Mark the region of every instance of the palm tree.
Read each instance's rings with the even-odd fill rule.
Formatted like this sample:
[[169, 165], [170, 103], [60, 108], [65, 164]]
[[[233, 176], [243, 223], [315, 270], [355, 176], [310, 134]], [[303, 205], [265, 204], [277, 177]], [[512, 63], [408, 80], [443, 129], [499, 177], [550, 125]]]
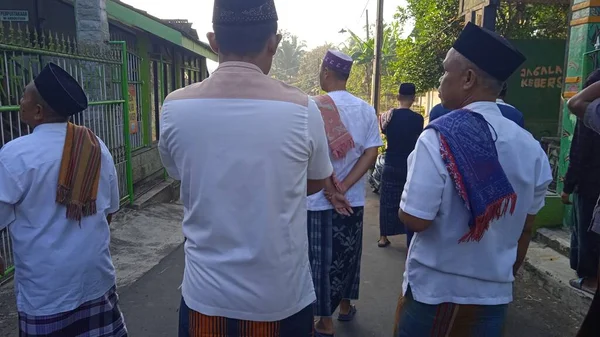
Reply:
[[[354, 60], [357, 65], [365, 65], [365, 75], [363, 83], [370, 98], [373, 70], [373, 65], [375, 50], [375, 40], [373, 37], [366, 40], [361, 39], [358, 35], [351, 31], [348, 31], [351, 35], [347, 43], [346, 51]], [[398, 25], [394, 23], [393, 25], [384, 25], [384, 30], [382, 48], [382, 75], [388, 75], [390, 67], [387, 66], [394, 60], [399, 33]]]
[[306, 44], [296, 36], [287, 32], [283, 32], [283, 38], [274, 59], [273, 67], [271, 73], [273, 77], [285, 82], [291, 83], [298, 73], [301, 60], [305, 52]]

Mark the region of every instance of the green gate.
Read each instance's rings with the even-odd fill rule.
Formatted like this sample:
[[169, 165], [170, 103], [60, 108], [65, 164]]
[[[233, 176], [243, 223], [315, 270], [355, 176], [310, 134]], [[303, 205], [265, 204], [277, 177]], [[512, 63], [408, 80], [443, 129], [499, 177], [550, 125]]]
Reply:
[[[7, 143], [18, 137], [29, 134], [32, 130], [20, 120], [19, 109], [19, 101], [25, 87], [41, 70], [49, 62], [53, 62], [61, 66], [80, 82], [89, 98], [89, 108], [73, 118], [73, 122], [90, 128], [102, 139], [112, 154], [118, 174], [120, 195], [123, 203], [132, 202], [133, 190], [131, 160], [131, 144], [136, 138], [130, 130], [129, 109], [132, 105], [129, 98], [130, 86], [128, 82], [128, 59], [132, 59], [127, 52], [125, 42], [113, 42], [103, 51], [99, 48], [83, 48], [77, 45], [74, 39], [50, 33], [41, 33], [17, 26], [4, 28], [0, 22], [0, 149]], [[12, 247], [8, 233], [5, 229], [0, 232], [0, 254], [5, 260], [10, 272], [13, 267]], [[140, 95], [136, 95], [135, 99], [139, 100]]]

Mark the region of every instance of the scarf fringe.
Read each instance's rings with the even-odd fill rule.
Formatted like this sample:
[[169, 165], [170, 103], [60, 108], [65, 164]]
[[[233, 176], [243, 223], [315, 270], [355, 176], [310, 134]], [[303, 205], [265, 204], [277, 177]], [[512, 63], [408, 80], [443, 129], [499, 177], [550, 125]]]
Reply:
[[66, 204], [70, 203], [71, 195], [71, 189], [65, 186], [59, 184], [58, 188], [56, 202], [60, 204]]
[[72, 202], [66, 205], [67, 211], [67, 218], [71, 220], [77, 221], [81, 221], [83, 217], [86, 217], [97, 214], [96, 200], [90, 200], [83, 204], [76, 202]]
[[332, 148], [331, 150], [333, 157], [337, 160], [344, 158], [349, 151], [355, 147], [355, 143], [351, 137], [348, 137], [348, 139], [341, 143], [336, 145], [335, 149]]
[[489, 205], [486, 209], [485, 213], [479, 216], [475, 220], [475, 225], [471, 227], [469, 232], [459, 240], [459, 243], [474, 242], [479, 242], [485, 233], [489, 228], [492, 221], [499, 219], [505, 215], [508, 211], [511, 215], [514, 213], [516, 205], [517, 197], [516, 193], [513, 193]]

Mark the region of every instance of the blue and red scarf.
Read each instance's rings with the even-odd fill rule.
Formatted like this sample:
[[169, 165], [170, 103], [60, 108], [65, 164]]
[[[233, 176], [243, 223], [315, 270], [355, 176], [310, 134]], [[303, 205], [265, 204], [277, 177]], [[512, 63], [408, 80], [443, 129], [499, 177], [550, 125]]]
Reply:
[[517, 196], [502, 167], [499, 162], [497, 150], [488, 123], [483, 116], [472, 111], [463, 109], [455, 111], [437, 119], [426, 127], [435, 130], [439, 133], [440, 141], [440, 152], [450, 176], [454, 183], [456, 190], [471, 214], [471, 219], [469, 223], [470, 231], [458, 241], [461, 242], [480, 241], [492, 222], [504, 216], [508, 210], [513, 215], [516, 206]]

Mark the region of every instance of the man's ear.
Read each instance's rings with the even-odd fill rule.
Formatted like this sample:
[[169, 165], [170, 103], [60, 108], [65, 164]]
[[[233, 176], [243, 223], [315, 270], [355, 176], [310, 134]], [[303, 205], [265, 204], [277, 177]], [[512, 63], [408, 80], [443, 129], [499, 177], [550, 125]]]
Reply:
[[210, 46], [213, 51], [214, 52], [218, 54], [219, 52], [219, 46], [217, 42], [215, 33], [214, 32], [210, 32], [206, 34]]
[[277, 35], [273, 36], [268, 40], [267, 45], [267, 50], [270, 56], [271, 55], [275, 55], [277, 52], [278, 47], [282, 39], [282, 35], [280, 34], [275, 34]]
[[36, 108], [36, 110], [34, 116], [33, 115], [34, 120], [39, 121], [43, 120], [44, 116], [43, 115], [44, 108], [39, 104], [37, 104], [35, 108]]
[[465, 74], [463, 86], [463, 89], [468, 90], [469, 90], [475, 87], [478, 80], [478, 75], [472, 69], [468, 69]]

